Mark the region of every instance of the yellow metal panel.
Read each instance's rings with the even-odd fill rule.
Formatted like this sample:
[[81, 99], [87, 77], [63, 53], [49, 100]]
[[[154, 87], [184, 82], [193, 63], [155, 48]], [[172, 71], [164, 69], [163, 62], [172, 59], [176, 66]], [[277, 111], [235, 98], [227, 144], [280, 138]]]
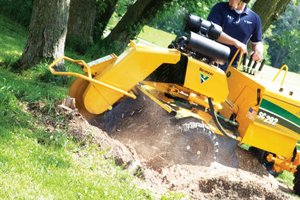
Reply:
[[300, 141], [300, 121], [299, 117], [300, 113], [300, 104], [297, 105], [292, 103], [288, 100], [282, 97], [270, 92], [266, 92], [266, 93], [263, 97], [263, 101], [261, 104], [256, 121], [264, 125], [265, 126], [269, 126], [272, 131], [278, 131], [283, 135], [287, 137], [293, 137], [295, 141]]
[[186, 74], [184, 85], [186, 87], [202, 94], [213, 98], [214, 102], [220, 103], [224, 101], [227, 97], [229, 92], [228, 91], [226, 76], [225, 76], [223, 71], [220, 69], [216, 67], [194, 59], [190, 57], [189, 58]]
[[[238, 123], [239, 121], [239, 128], [240, 136], [244, 137], [244, 135], [247, 130], [248, 126], [253, 120], [249, 118], [248, 113], [249, 109], [251, 108], [257, 111], [260, 102], [258, 102], [258, 88], [260, 92], [261, 99], [264, 93], [265, 89], [263, 86], [255, 81], [250, 77], [245, 74], [238, 71], [237, 69], [231, 67], [226, 71], [227, 77], [229, 90], [230, 92], [228, 96], [228, 102], [231, 102], [235, 107], [237, 118]], [[228, 113], [224, 113], [220, 113], [227, 116], [231, 115]], [[227, 108], [224, 112], [229, 112]]]
[[[99, 75], [103, 70], [117, 59], [117, 56], [115, 54], [111, 54], [109, 55], [108, 55], [99, 59], [98, 59], [86, 64], [89, 66], [90, 70], [93, 75]], [[83, 69], [87, 72], [86, 68]]]
[[242, 91], [238, 99], [236, 99], [235, 104], [238, 105], [237, 120], [239, 123], [239, 127], [238, 129], [240, 133], [240, 137], [241, 135], [243, 137], [249, 125], [252, 121], [251, 120], [248, 116], [249, 108], [256, 109], [257, 99], [257, 91], [252, 88], [248, 87], [250, 86], [245, 86]]
[[293, 135], [284, 134], [278, 130], [272, 129], [259, 123], [255, 122], [254, 123], [250, 125], [244, 137], [243, 138], [242, 143], [248, 144], [273, 153], [289, 158], [292, 156], [294, 148], [295, 148], [297, 141]]
[[87, 119], [91, 119], [96, 116], [92, 114], [87, 111], [83, 103], [82, 96], [83, 98], [83, 93], [84, 93], [86, 89], [89, 84], [90, 83], [86, 80], [79, 78], [77, 78], [72, 84], [70, 88], [69, 89], [69, 96], [75, 98], [75, 103], [76, 107], [81, 114]]
[[268, 100], [273, 102], [279, 106], [284, 108], [286, 110], [299, 117], [300, 119], [300, 100], [294, 99], [291, 97], [287, 97], [289, 96], [284, 95], [279, 92], [272, 91], [268, 89], [265, 93], [265, 94], [264, 98]]
[[[230, 92], [228, 98], [229, 99], [233, 102], [235, 102], [242, 92], [245, 87], [248, 87], [255, 91], [257, 91], [257, 89], [261, 89], [262, 94], [264, 93], [265, 87], [264, 87], [256, 81], [254, 80], [246, 74], [241, 72], [236, 69], [232, 67], [229, 67], [226, 73], [227, 77], [229, 90]], [[252, 98], [256, 99], [257, 95], [254, 95]]]
[[[115, 62], [105, 68], [102, 73], [94, 78], [94, 79], [121, 89], [125, 91], [129, 91], [139, 82], [143, 80], [162, 64], [165, 63], [169, 63], [174, 64], [178, 62], [180, 58], [180, 52], [174, 49], [171, 49], [156, 47], [136, 46], [132, 41], [130, 48], [120, 55]], [[91, 83], [87, 88], [83, 96], [84, 104], [87, 110], [92, 113], [97, 114], [101, 113], [107, 110], [107, 109], [121, 98], [123, 97], [123, 94], [105, 87]]]

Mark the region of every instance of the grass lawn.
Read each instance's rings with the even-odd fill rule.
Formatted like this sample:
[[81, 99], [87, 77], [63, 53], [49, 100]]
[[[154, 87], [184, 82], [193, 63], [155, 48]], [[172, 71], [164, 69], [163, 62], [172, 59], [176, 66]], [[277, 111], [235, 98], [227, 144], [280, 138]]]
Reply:
[[17, 60], [19, 56], [21, 56], [23, 48], [24, 48], [26, 40], [26, 33], [25, 29], [21, 26], [0, 15], [0, 45], [1, 43], [0, 50], [0, 63], [5, 62], [3, 61], [10, 62]]
[[153, 28], [148, 26], [144, 26], [141, 32], [139, 33], [138, 38], [144, 40], [145, 40], [154, 44], [164, 47], [168, 47], [168, 46], [171, 42], [173, 40], [176, 38], [176, 35], [163, 31], [156, 29]]
[[[54, 108], [52, 106], [55, 100], [63, 99], [67, 93], [67, 86], [48, 77], [43, 81], [47, 75], [47, 64], [41, 64], [21, 74], [16, 74], [9, 71], [6, 66], [18, 59], [22, 53], [26, 40], [26, 30], [21, 26], [0, 15], [0, 150], [0, 199], [129, 199], [153, 199], [152, 195], [147, 191], [136, 186], [133, 182], [134, 177], [119, 167], [115, 165], [113, 160], [109, 159], [104, 159], [104, 152], [94, 145], [88, 143], [84, 145], [66, 134], [64, 131], [59, 129], [50, 134], [37, 117], [26, 111], [26, 105], [36, 102], [42, 102], [46, 104], [49, 112]], [[161, 197], [165, 199], [173, 199], [174, 196], [170, 197], [166, 196]]]

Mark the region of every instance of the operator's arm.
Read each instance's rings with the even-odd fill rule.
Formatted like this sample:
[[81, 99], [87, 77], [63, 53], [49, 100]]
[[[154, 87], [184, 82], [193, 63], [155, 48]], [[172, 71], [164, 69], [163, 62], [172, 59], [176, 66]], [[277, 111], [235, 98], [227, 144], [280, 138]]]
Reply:
[[237, 49], [241, 49], [243, 54], [246, 53], [247, 55], [247, 46], [243, 43], [239, 41], [236, 39], [235, 39], [223, 32], [222, 32], [220, 36], [217, 40], [219, 42], [224, 43], [222, 44], [232, 45], [236, 47]]
[[262, 60], [263, 56], [263, 51], [262, 34], [262, 27], [260, 19], [258, 15], [255, 17], [257, 17], [255, 29], [250, 39], [252, 43], [252, 53], [251, 51], [252, 58], [254, 61], [258, 61]]
[[252, 54], [252, 58], [254, 61], [258, 61], [262, 60], [263, 56], [263, 46], [262, 42], [255, 42], [257, 43], [252, 43], [252, 51], [254, 51], [250, 54]]
[[[210, 14], [208, 16], [208, 20], [222, 27], [223, 23], [223, 19], [227, 16], [224, 16], [223, 13], [224, 3], [217, 3], [211, 10]], [[227, 34], [223, 32], [222, 32], [220, 36], [217, 40], [219, 42], [227, 45], [231, 45], [236, 47], [237, 49], [241, 49], [243, 53], [247, 53], [247, 46], [241, 42], [232, 37]]]

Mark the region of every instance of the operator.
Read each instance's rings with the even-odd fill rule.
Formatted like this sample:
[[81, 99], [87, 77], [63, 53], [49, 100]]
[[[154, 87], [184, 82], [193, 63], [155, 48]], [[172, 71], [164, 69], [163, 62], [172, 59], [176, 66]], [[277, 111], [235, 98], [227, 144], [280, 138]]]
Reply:
[[[263, 57], [262, 30], [261, 22], [259, 16], [246, 5], [251, 1], [249, 0], [229, 0], [229, 2], [219, 2], [212, 8], [207, 20], [212, 21], [212, 22], [221, 26], [223, 30], [223, 32], [217, 41], [229, 47], [231, 51], [229, 58], [229, 62], [230, 62], [235, 53], [236, 53], [237, 49], [241, 49], [242, 53], [248, 54], [247, 48], [247, 44], [250, 40], [252, 44], [252, 51], [250, 55], [254, 61], [260, 61]], [[229, 63], [228, 62], [220, 67], [222, 70], [226, 71]], [[237, 62], [239, 57], [238, 55], [232, 65], [232, 66], [237, 67]]]

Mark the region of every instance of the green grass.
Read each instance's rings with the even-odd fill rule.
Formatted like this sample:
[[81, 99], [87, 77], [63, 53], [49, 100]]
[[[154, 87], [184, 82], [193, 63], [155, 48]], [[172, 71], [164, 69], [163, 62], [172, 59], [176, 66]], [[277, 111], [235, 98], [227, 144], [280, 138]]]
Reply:
[[21, 77], [6, 70], [0, 69], [0, 147], [1, 151], [0, 156], [0, 199], [34, 199], [38, 198], [45, 199], [73, 199], [77, 198], [92, 199], [119, 199], [122, 197], [125, 199], [151, 199], [151, 196], [145, 191], [136, 187], [132, 182], [133, 178], [120, 168], [114, 165], [112, 160], [105, 160], [102, 151], [98, 148], [90, 144], [83, 146], [65, 133], [59, 130], [51, 134], [45, 130], [38, 118], [25, 111], [25, 104], [40, 101], [49, 105], [48, 109], [51, 110], [51, 104], [57, 99], [63, 98], [66, 92], [65, 88], [45, 83], [38, 82], [27, 77]]
[[282, 171], [284, 172], [280, 174], [277, 179], [281, 182], [287, 185], [291, 188], [293, 187], [293, 183], [294, 175], [291, 173], [286, 171]]
[[26, 40], [26, 33], [23, 27], [19, 25], [0, 15], [0, 63], [7, 62], [11, 62], [15, 61], [21, 56], [23, 48], [24, 48]]
[[0, 199], [153, 199], [150, 193], [143, 189], [138, 188], [133, 182], [134, 177], [114, 164], [114, 160], [104, 159], [104, 152], [98, 147], [88, 143], [83, 144], [65, 133], [63, 129], [58, 129], [50, 134], [39, 117], [32, 114], [26, 111], [26, 105], [37, 102], [41, 102], [45, 104], [45, 112], [51, 113], [55, 101], [64, 98], [67, 93], [66, 85], [47, 74], [47, 65], [43, 64], [36, 66], [21, 74], [16, 74], [9, 71], [7, 67], [10, 63], [16, 61], [21, 54], [26, 40], [26, 30], [4, 17], [0, 16], [0, 150]]
[[153, 28], [148, 26], [144, 26], [141, 32], [139, 33], [138, 38], [141, 39], [145, 40], [154, 44], [164, 47], [168, 47], [168, 46], [171, 42], [173, 40], [176, 38], [176, 35], [163, 31], [156, 29]]
[[38, 198], [45, 199], [73, 199], [77, 198], [94, 199], [118, 199], [122, 196], [126, 199], [145, 199], [150, 198], [146, 191], [138, 189], [132, 183], [132, 177], [113, 165], [112, 161], [103, 159], [103, 153], [97, 148], [90, 145], [81, 148], [66, 138], [62, 140], [62, 145], [59, 147], [51, 143], [48, 145], [40, 145], [35, 138], [41, 133], [31, 131], [27, 129], [16, 129], [15, 131], [11, 131], [9, 140], [5, 140], [1, 142], [0, 147], [2, 151], [0, 159], [0, 199], [11, 199], [15, 198], [34, 199]]

